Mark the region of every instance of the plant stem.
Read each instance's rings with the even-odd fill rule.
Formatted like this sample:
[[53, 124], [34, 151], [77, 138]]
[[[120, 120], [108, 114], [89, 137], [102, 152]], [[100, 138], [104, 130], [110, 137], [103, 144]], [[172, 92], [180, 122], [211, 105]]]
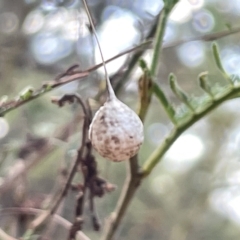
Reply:
[[[111, 240], [124, 215], [141, 181], [141, 177], [139, 173], [138, 156], [136, 155], [129, 160], [127, 178], [123, 188], [115, 210], [110, 217], [106, 225], [104, 233], [102, 239], [107, 240]], [[139, 106], [138, 114], [141, 120], [144, 121], [148, 109], [151, 101], [152, 91], [151, 77], [147, 65], [143, 69], [143, 73], [139, 81], [139, 94], [140, 98], [139, 102], [140, 102]]]
[[153, 82], [153, 87], [152, 91], [153, 91], [155, 95], [162, 104], [163, 107], [166, 113], [170, 119], [174, 124], [176, 124], [176, 120], [174, 116], [175, 116], [175, 110], [171, 104], [169, 102], [164, 93], [157, 83], [155, 82]]
[[[120, 224], [123, 217], [137, 189], [140, 185], [142, 176], [139, 173], [137, 156], [132, 157], [129, 162], [129, 167], [128, 176], [125, 183], [123, 188], [115, 210], [110, 217], [109, 221], [106, 225], [104, 233], [101, 240], [111, 240]], [[156, 43], [154, 49], [154, 54], [149, 77], [153, 78], [156, 74], [160, 52], [162, 44], [164, 33], [166, 23], [168, 14], [170, 11], [164, 8], [163, 14], [159, 19], [158, 28], [157, 26]], [[140, 109], [143, 108], [148, 108], [149, 104], [147, 103], [145, 104], [140, 104], [139, 114], [144, 113], [144, 115], [140, 119], [144, 119], [146, 112], [147, 114], [147, 109]], [[170, 104], [165, 104], [167, 100], [162, 90], [160, 88], [162, 98], [161, 99], [166, 106]], [[150, 90], [150, 98], [152, 92]], [[149, 100], [147, 97], [146, 99], [148, 102]], [[145, 100], [141, 99], [140, 100]]]
[[231, 85], [233, 85], [233, 83], [231, 79], [225, 70], [222, 64], [222, 62], [220, 56], [220, 55], [217, 44], [214, 42], [212, 45], [213, 56], [216, 64], [218, 68], [224, 77], [230, 84]]
[[104, 240], [110, 240], [112, 239], [115, 232], [119, 226], [122, 219], [140, 183], [141, 179], [139, 174], [138, 171], [138, 167], [137, 156], [135, 156], [130, 160], [128, 176], [123, 187], [120, 198], [119, 199], [115, 210], [111, 215], [108, 220], [105, 227], [104, 233], [101, 239]]
[[190, 127], [200, 119], [217, 107], [222, 103], [225, 101], [230, 99], [236, 96], [236, 94], [240, 92], [240, 85], [239, 85], [232, 88], [228, 89], [218, 96], [213, 99], [214, 100], [200, 109], [195, 111], [196, 112], [188, 117], [190, 118], [187, 119], [179, 125], [174, 128], [170, 134], [166, 137], [164, 141], [150, 156], [143, 165], [142, 170], [143, 177], [145, 177], [149, 175], [152, 171], [155, 166], [161, 161], [163, 156], [166, 152], [180, 135], [187, 129]]
[[168, 116], [174, 124], [176, 124], [175, 117], [174, 119], [175, 112], [174, 108], [172, 106], [169, 102], [164, 92], [161, 88], [154, 80], [157, 75], [158, 71], [159, 61], [162, 48], [163, 39], [166, 27], [168, 15], [169, 15], [170, 11], [168, 8], [164, 8], [164, 9], [159, 19], [159, 23], [157, 29], [157, 34], [156, 41], [154, 47], [153, 56], [150, 71], [152, 77], [153, 87], [153, 91], [158, 99], [159, 99], [164, 109]]
[[162, 44], [165, 30], [169, 11], [164, 8], [159, 19], [158, 26], [157, 25], [156, 40], [154, 46], [153, 52], [153, 56], [151, 65], [150, 70], [152, 76], [153, 76], [154, 78], [157, 73], [157, 68], [159, 65], [159, 60], [162, 48]]

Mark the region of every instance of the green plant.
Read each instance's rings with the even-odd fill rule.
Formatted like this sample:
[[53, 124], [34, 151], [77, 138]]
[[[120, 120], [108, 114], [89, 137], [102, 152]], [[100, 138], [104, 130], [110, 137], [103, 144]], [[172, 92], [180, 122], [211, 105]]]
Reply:
[[[172, 104], [168, 99], [161, 87], [155, 80], [157, 76], [158, 66], [161, 53], [164, 34], [168, 17], [172, 9], [178, 1], [165, 1], [165, 6], [158, 22], [154, 44], [152, 62], [149, 67], [142, 59], [138, 62], [143, 72], [139, 82], [139, 105], [138, 114], [141, 120], [144, 121], [151, 103], [153, 97], [157, 98], [166, 112], [174, 127], [170, 133], [148, 158], [144, 162], [142, 166], [139, 166], [139, 160], [137, 155], [133, 157], [129, 160], [129, 169], [128, 176], [115, 210], [108, 220], [102, 238], [104, 240], [108, 240], [112, 239], [131, 201], [142, 182], [153, 170], [157, 164], [161, 161], [163, 156], [182, 133], [225, 101], [238, 97], [240, 90], [240, 85], [237, 76], [229, 76], [223, 68], [219, 54], [217, 45], [213, 42], [212, 47], [213, 55], [216, 65], [227, 82], [225, 87], [212, 86], [207, 79], [208, 75], [205, 71], [199, 75], [199, 86], [207, 93], [200, 97], [192, 97], [182, 90], [178, 84], [174, 74], [169, 74], [169, 86], [178, 99], [182, 102], [181, 111], [174, 108]], [[30, 89], [21, 94], [15, 100], [3, 103], [0, 107], [0, 114], [3, 116], [14, 109], [46, 93], [51, 91], [57, 87], [87, 76], [100, 65], [99, 65], [83, 72], [76, 71], [76, 66], [71, 67], [59, 77], [59, 82], [56, 81], [43, 84], [41, 88], [37, 90]], [[65, 195], [73, 176], [66, 181], [68, 182], [54, 207], [49, 211], [33, 222], [32, 228], [25, 233], [24, 239], [30, 239], [33, 235], [36, 229], [44, 224], [47, 220], [56, 210], [60, 202]], [[74, 172], [82, 157], [83, 153], [82, 147], [85, 143], [86, 133], [79, 149], [78, 160], [74, 166]], [[86, 120], [89, 116], [85, 106], [81, 101], [81, 98], [77, 98], [83, 107]], [[84, 123], [83, 132], [88, 128], [89, 121]], [[69, 97], [63, 101], [73, 102], [73, 96]], [[55, 101], [60, 105], [62, 100]], [[92, 157], [90, 153], [87, 158]]]

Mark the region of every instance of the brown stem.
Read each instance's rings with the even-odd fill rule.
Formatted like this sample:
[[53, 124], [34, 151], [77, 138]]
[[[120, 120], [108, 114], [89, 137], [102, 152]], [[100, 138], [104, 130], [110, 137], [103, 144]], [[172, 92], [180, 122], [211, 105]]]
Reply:
[[103, 232], [102, 240], [111, 240], [125, 213], [135, 193], [141, 182], [141, 176], [138, 171], [138, 165], [137, 156], [134, 156], [131, 160], [130, 158], [129, 167], [129, 171], [128, 176], [123, 187], [122, 192], [117, 205], [116, 210], [116, 211], [111, 214], [105, 227], [104, 234]]

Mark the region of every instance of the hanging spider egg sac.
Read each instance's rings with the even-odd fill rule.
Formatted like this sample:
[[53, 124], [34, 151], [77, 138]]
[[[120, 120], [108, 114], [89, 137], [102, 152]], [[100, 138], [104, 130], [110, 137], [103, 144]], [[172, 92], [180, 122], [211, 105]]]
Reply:
[[126, 105], [114, 97], [113, 99], [107, 100], [103, 106], [97, 111], [93, 119], [89, 129], [89, 138], [93, 146], [100, 155], [105, 158], [112, 161], [117, 162], [123, 161], [128, 159], [137, 154], [142, 144], [144, 139], [143, 130], [143, 125], [140, 119], [137, 114]]

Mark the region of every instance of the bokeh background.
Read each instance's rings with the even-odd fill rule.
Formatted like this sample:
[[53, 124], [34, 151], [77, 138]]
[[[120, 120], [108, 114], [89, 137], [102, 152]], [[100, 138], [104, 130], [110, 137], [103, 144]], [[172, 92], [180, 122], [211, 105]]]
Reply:
[[[189, 129], [175, 142], [162, 161], [140, 187], [117, 233], [117, 239], [188, 240], [237, 240], [240, 236], [240, 107], [240, 98], [225, 103]], [[1, 208], [12, 207], [43, 207], [62, 185], [64, 170], [69, 168], [74, 158], [75, 152], [80, 142], [82, 113], [78, 106], [57, 107], [50, 102], [50, 97], [77, 92], [84, 98], [94, 98], [103, 85], [103, 72], [101, 68], [86, 79], [74, 82], [52, 92], [0, 118], [0, 200]], [[38, 88], [44, 81], [52, 80], [71, 65], [78, 63], [82, 71], [100, 61], [97, 45], [89, 31], [87, 18], [80, 0], [0, 0], [0, 91], [1, 101], [16, 98], [25, 87]], [[170, 100], [179, 108], [180, 104], [171, 92], [168, 83], [168, 75], [171, 71], [176, 75], [182, 88], [191, 95], [198, 96], [204, 94], [198, 86], [197, 75], [204, 71], [208, 71], [211, 84], [226, 85], [225, 81], [219, 73], [214, 63], [211, 52], [211, 42], [197, 41], [187, 41], [191, 38], [232, 29], [240, 26], [240, 0], [180, 0], [169, 18], [164, 39], [164, 47], [159, 65], [159, 75], [156, 80], [161, 86]], [[150, 36], [163, 5], [162, 0], [89, 0], [88, 2], [95, 22], [105, 58], [108, 58], [140, 43]], [[143, 163], [171, 129], [171, 124], [157, 100], [153, 99], [145, 125], [145, 141], [140, 153], [140, 162]], [[110, 163], [97, 155], [100, 174], [119, 187], [115, 191], [97, 200], [97, 209], [102, 225], [115, 206], [126, 176], [125, 163]], [[240, 74], [240, 35], [236, 33], [217, 40], [224, 67], [231, 74]], [[118, 93], [120, 99], [136, 110], [138, 101], [137, 84], [141, 71], [136, 67]], [[23, 217], [5, 213], [0, 215], [0, 227], [12, 235], [22, 233], [21, 222]], [[108, 73], [115, 79], [119, 80], [126, 70], [132, 53], [108, 64]], [[76, 193], [71, 191], [58, 212], [66, 219], [73, 221]], [[93, 232], [90, 221], [88, 207], [86, 204], [85, 213], [84, 233], [92, 239], [99, 239], [101, 232]], [[56, 224], [48, 233], [48, 239], [66, 239], [67, 231]], [[6, 186], [6, 179], [20, 171], [31, 162], [35, 162], [25, 174], [14, 183]], [[150, 63], [152, 50], [148, 48], [142, 57]], [[93, 102], [93, 112], [98, 108], [101, 102]], [[179, 40], [187, 40], [180, 45]]]

